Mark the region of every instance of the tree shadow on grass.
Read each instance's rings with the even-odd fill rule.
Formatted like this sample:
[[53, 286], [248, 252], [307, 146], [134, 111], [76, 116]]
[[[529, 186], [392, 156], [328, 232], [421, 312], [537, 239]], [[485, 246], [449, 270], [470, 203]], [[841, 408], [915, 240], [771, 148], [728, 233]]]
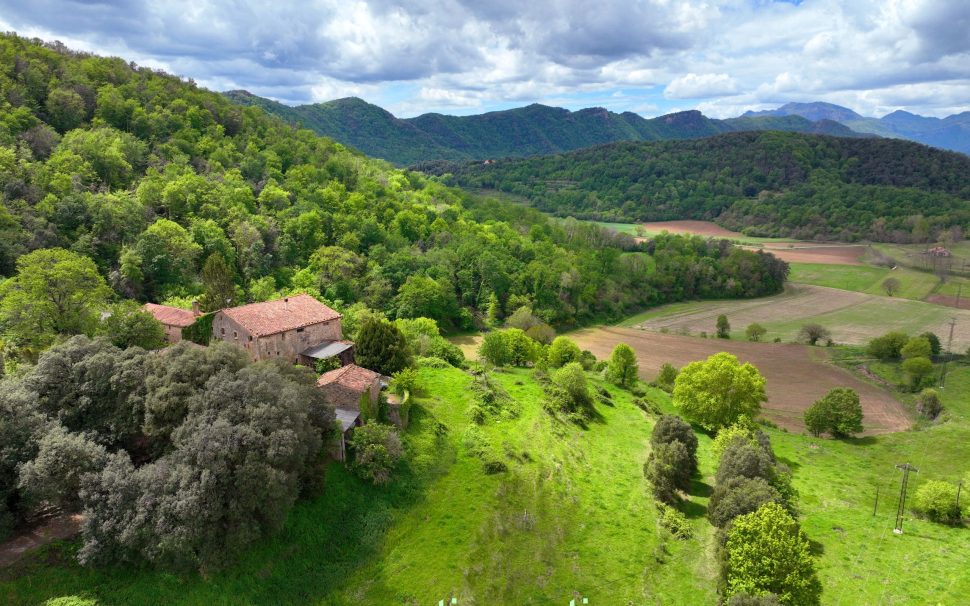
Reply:
[[685, 500], [679, 504], [678, 509], [689, 519], [699, 519], [707, 516], [707, 507], [693, 500]]
[[870, 445], [876, 444], [878, 440], [876, 436], [864, 436], [860, 437], [850, 437], [840, 438], [840, 441], [850, 444], [859, 446]]
[[820, 557], [824, 555], [825, 549], [823, 544], [817, 540], [809, 539], [809, 551], [812, 555], [816, 557]]

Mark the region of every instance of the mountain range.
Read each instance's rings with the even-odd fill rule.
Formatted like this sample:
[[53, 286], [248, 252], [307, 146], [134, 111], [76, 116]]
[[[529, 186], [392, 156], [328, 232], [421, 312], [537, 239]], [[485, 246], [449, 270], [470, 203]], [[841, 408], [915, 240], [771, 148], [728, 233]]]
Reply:
[[858, 133], [834, 120], [824, 119], [813, 120], [798, 115], [746, 116], [724, 120], [708, 118], [698, 111], [684, 111], [649, 119], [631, 112], [615, 113], [602, 108], [591, 108], [575, 111], [535, 104], [519, 108], [468, 116], [454, 116], [431, 113], [402, 120], [380, 107], [352, 97], [321, 103], [291, 107], [244, 91], [231, 91], [223, 94], [237, 104], [258, 106], [290, 123], [298, 124], [359, 150], [370, 156], [382, 158], [398, 165], [408, 165], [433, 160], [470, 160], [555, 154], [617, 141], [649, 141], [695, 139], [729, 132], [774, 130], [848, 137], [865, 137], [874, 135]]
[[898, 110], [879, 118], [865, 117], [845, 107], [823, 102], [813, 103], [789, 103], [773, 110], [754, 112], [746, 112], [742, 117], [757, 118], [799, 116], [813, 121], [828, 120], [837, 122], [859, 133], [866, 133], [884, 137], [908, 139], [936, 147], [970, 154], [970, 111], [952, 115], [945, 118], [925, 117], [902, 110]]

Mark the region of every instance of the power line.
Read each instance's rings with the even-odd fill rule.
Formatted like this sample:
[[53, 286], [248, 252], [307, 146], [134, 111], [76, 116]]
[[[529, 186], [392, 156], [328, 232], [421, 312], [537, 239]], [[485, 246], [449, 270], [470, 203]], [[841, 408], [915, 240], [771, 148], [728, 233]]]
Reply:
[[941, 372], [940, 385], [940, 389], [944, 389], [947, 373], [947, 368], [949, 359], [952, 355], [952, 342], [954, 330], [956, 322], [956, 317], [950, 319], [949, 323], [950, 327], [946, 354], [944, 357]]
[[901, 486], [900, 496], [897, 509], [896, 523], [894, 529], [894, 534], [902, 534], [902, 522], [905, 510], [905, 505], [909, 474], [911, 471], [919, 473], [918, 469], [908, 463], [896, 465], [897, 469], [903, 470], [903, 476]]

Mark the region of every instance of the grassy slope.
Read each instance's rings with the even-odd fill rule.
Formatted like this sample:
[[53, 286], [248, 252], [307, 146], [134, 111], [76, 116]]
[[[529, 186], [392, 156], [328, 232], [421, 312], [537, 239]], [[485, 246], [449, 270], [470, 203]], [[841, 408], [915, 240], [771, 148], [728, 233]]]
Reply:
[[[701, 474], [687, 509], [698, 537], [687, 542], [661, 541], [641, 466], [646, 457], [652, 420], [632, 405], [628, 395], [612, 387], [614, 406], [597, 406], [603, 418], [585, 430], [555, 421], [540, 409], [541, 389], [524, 369], [494, 375], [523, 407], [519, 418], [492, 422], [481, 429], [470, 429], [468, 377], [456, 370], [422, 370], [430, 395], [416, 405], [408, 434], [409, 464], [389, 487], [377, 489], [362, 485], [335, 463], [328, 471], [326, 492], [297, 506], [280, 536], [253, 549], [236, 566], [205, 579], [127, 570], [93, 571], [68, 563], [73, 546], [50, 548], [32, 557], [27, 576], [0, 583], [6, 604], [35, 604], [53, 595], [86, 594], [108, 604], [429, 604], [456, 594], [462, 603], [559, 604], [581, 594], [606, 604], [714, 604], [713, 530], [703, 517], [715, 466], [708, 436], [700, 435]], [[793, 468], [804, 528], [818, 545], [824, 604], [958, 603], [970, 590], [970, 531], [907, 518], [903, 537], [892, 534], [899, 477], [893, 465], [909, 461], [921, 469], [912, 486], [928, 479], [957, 480], [970, 466], [965, 449], [970, 440], [970, 367], [959, 365], [952, 371], [944, 397], [950, 420], [921, 430], [860, 440], [834, 441], [769, 430], [778, 455]], [[484, 475], [481, 458], [504, 460], [510, 467], [506, 474]], [[652, 390], [650, 396], [667, 410], [673, 409], [666, 395]], [[878, 516], [871, 516], [876, 485], [881, 491]], [[443, 439], [435, 438], [434, 420], [449, 428]], [[483, 457], [471, 451], [474, 444], [482, 445]], [[891, 376], [892, 366], [875, 368]]]
[[[660, 566], [655, 514], [641, 468], [646, 457], [652, 421], [615, 388], [615, 407], [599, 406], [603, 418], [585, 430], [555, 421], [541, 409], [541, 390], [524, 370], [496, 375], [522, 407], [521, 417], [470, 430], [468, 376], [456, 370], [423, 370], [430, 395], [415, 407], [407, 439], [410, 463], [385, 490], [363, 486], [336, 463], [329, 468], [325, 493], [296, 507], [280, 536], [257, 547], [235, 566], [204, 579], [118, 569], [95, 571], [69, 563], [75, 545], [51, 548], [32, 557], [27, 576], [0, 582], [0, 591], [11, 604], [33, 604], [55, 595], [86, 594], [110, 604], [149, 604], [167, 602], [190, 604], [428, 604], [451, 595], [481, 603], [531, 604], [566, 603], [576, 591], [612, 603], [685, 604], [714, 601], [713, 565], [708, 555], [713, 536], [704, 519], [695, 520], [700, 539], [668, 544]], [[506, 474], [485, 475], [481, 459], [467, 448], [472, 443], [485, 443], [486, 457], [505, 461], [510, 469]], [[440, 441], [434, 437], [435, 419], [449, 428]]]

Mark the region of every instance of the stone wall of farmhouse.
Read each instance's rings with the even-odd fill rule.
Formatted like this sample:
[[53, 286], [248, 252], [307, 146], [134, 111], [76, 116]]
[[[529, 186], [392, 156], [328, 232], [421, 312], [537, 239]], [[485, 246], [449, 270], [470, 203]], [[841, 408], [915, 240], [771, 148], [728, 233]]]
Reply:
[[220, 312], [213, 318], [213, 338], [235, 343], [247, 350], [254, 361], [258, 361], [278, 357], [283, 358], [295, 363], [300, 353], [310, 347], [325, 341], [341, 340], [342, 336], [341, 322], [339, 318], [326, 322], [262, 337], [252, 337], [249, 332], [226, 315]]

